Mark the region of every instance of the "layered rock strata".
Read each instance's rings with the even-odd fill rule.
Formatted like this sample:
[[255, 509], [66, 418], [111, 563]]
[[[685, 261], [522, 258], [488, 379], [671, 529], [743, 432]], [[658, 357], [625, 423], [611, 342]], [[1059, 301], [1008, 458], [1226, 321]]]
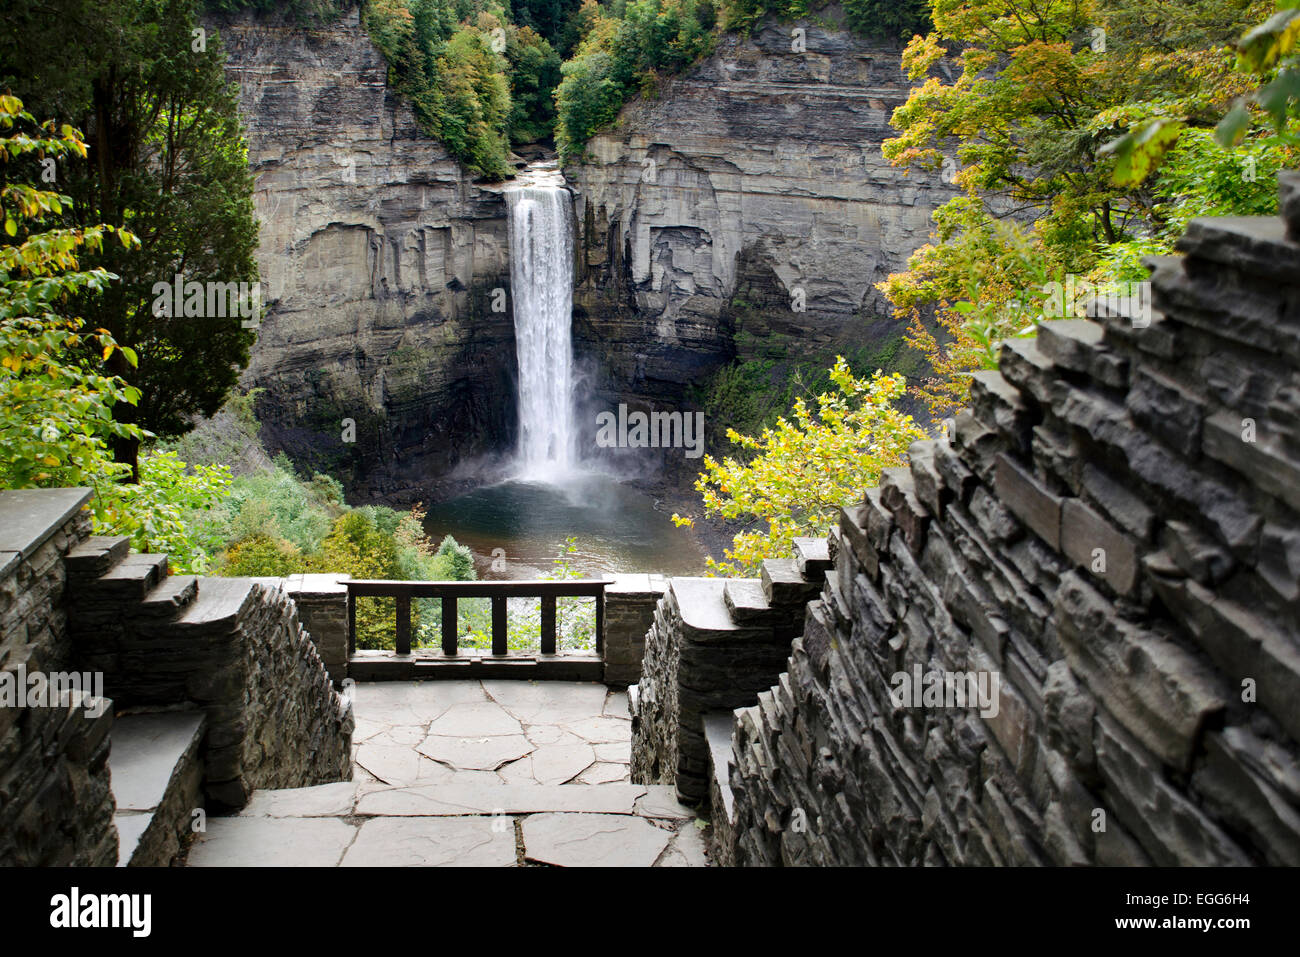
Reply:
[[615, 127], [590, 139], [584, 160], [565, 169], [576, 189], [580, 239], [575, 339], [605, 360], [595, 375], [596, 392], [604, 402], [618, 396], [647, 405], [675, 402], [721, 363], [730, 359], [826, 357], [838, 351], [855, 356], [863, 367], [899, 368], [911, 354], [899, 344], [902, 330], [873, 284], [904, 267], [907, 257], [929, 239], [932, 210], [952, 195], [942, 173], [906, 175], [880, 155], [893, 109], [906, 100], [910, 84], [900, 65], [900, 46], [861, 39], [835, 28], [832, 21], [765, 24], [750, 36], [724, 35], [713, 55], [682, 76], [665, 80], [656, 96], [637, 99], [624, 108]]
[[[354, 6], [333, 22], [313, 25], [247, 13], [209, 20], [224, 41], [230, 78], [238, 84], [262, 233], [258, 259], [269, 312], [261, 326], [245, 381], [264, 390], [256, 406], [267, 444], [305, 465], [335, 472], [362, 498], [398, 491], [450, 471], [461, 460], [509, 446], [514, 426], [514, 333], [509, 309], [494, 311], [494, 289], [509, 290], [505, 208], [498, 191], [478, 184], [438, 142], [420, 134], [411, 108], [388, 87], [386, 63], [361, 26]], [[346, 419], [355, 425], [355, 441], [348, 441]]]

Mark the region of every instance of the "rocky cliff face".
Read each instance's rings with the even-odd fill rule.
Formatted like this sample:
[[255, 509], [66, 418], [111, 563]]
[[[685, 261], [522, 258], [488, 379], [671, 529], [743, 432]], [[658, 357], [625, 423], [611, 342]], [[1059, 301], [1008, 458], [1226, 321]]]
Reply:
[[891, 168], [879, 153], [893, 109], [906, 100], [909, 84], [900, 67], [901, 48], [803, 22], [795, 25], [768, 24], [748, 38], [725, 36], [714, 55], [687, 74], [666, 82], [658, 95], [626, 106], [615, 128], [590, 140], [585, 158], [565, 170], [578, 192], [580, 256], [575, 333], [579, 344], [605, 359], [597, 387], [601, 394], [652, 402], [675, 400], [689, 384], [731, 357], [802, 355], [821, 358], [841, 349], [890, 370], [907, 354], [897, 346], [902, 330], [873, 284], [902, 268], [908, 255], [928, 239], [932, 209], [953, 195], [937, 173], [926, 179]]
[[[446, 473], [461, 459], [506, 446], [513, 430], [514, 339], [510, 313], [492, 311], [492, 289], [509, 287], [505, 209], [499, 193], [475, 183], [439, 143], [420, 134], [409, 106], [387, 89], [384, 56], [369, 42], [353, 7], [338, 22], [313, 27], [247, 15], [211, 19], [226, 45], [229, 76], [239, 84], [262, 232], [259, 261], [268, 308], [245, 381], [265, 389], [256, 406], [269, 445], [306, 464], [350, 478], [357, 496], [398, 493]], [[355, 420], [356, 442], [344, 442], [345, 419]]]

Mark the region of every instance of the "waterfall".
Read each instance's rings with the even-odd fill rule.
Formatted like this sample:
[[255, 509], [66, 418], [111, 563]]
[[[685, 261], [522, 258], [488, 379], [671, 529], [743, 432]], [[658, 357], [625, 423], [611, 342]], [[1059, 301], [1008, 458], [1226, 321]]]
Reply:
[[530, 179], [525, 173], [524, 184], [506, 189], [511, 268], [511, 297], [518, 363], [519, 476], [524, 479], [548, 480], [569, 473], [573, 464], [573, 388], [571, 320], [573, 268], [571, 224], [571, 198], [557, 171]]

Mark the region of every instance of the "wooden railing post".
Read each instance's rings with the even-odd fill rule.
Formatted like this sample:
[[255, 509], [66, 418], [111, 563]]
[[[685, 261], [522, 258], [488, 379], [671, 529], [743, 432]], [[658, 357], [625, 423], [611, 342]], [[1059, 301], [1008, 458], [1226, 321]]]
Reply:
[[595, 633], [595, 649], [597, 655], [603, 656], [604, 646], [604, 634], [605, 602], [602, 588], [596, 595]]
[[492, 655], [497, 656], [505, 656], [508, 652], [507, 598], [494, 596], [491, 598], [492, 618]]
[[346, 600], [347, 616], [347, 632], [348, 652], [349, 656], [353, 655], [356, 650], [356, 598], [349, 589]]
[[541, 596], [540, 653], [544, 655], [556, 655], [556, 596], [552, 594]]
[[454, 596], [443, 596], [442, 601], [442, 650], [444, 655], [453, 656], [457, 654], [458, 641], [457, 600]]
[[411, 599], [408, 593], [396, 596], [396, 629], [395, 652], [399, 655], [409, 655], [411, 651]]

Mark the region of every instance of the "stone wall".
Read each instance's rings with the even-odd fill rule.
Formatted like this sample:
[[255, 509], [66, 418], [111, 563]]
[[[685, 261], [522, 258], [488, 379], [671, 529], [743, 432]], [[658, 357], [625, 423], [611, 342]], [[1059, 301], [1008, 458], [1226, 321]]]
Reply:
[[[107, 763], [112, 712], [111, 702], [66, 690], [47, 704], [27, 707], [26, 693], [34, 676], [68, 672], [74, 663], [63, 606], [66, 581], [63, 558], [90, 534], [90, 515], [81, 508], [90, 496], [84, 489], [4, 492], [0, 504], [0, 866], [114, 865], [117, 861], [118, 839]], [[6, 694], [23, 693], [23, 702], [5, 700]]]
[[254, 789], [295, 788], [351, 779], [351, 735], [354, 725], [351, 698], [336, 693], [312, 638], [297, 620], [293, 601], [277, 586], [265, 586], [249, 615], [240, 619], [239, 628], [245, 637], [242, 662], [246, 691], [243, 713], [242, 756], [236, 776], [218, 790], [209, 782], [209, 792], [227, 805], [242, 805]]
[[707, 800], [711, 766], [705, 719], [711, 713], [726, 712], [751, 702], [756, 694], [771, 685], [783, 667], [804, 608], [819, 588], [805, 561], [802, 570], [793, 560], [765, 562], [762, 579], [673, 578], [655, 611], [653, 624], [645, 638], [641, 679], [628, 690], [633, 732], [632, 776], [636, 783], [674, 785], [680, 799], [692, 805]]
[[641, 677], [641, 665], [644, 657], [645, 637], [653, 622], [656, 607], [666, 590], [665, 579], [656, 575], [617, 575], [613, 583], [604, 590], [604, 644], [603, 651], [605, 684], [616, 687], [633, 684]]
[[331, 679], [336, 685], [341, 683], [348, 675], [347, 590], [342, 583], [349, 576], [333, 574], [297, 574], [284, 581], [285, 590], [297, 607], [298, 618], [310, 636]]
[[[1219, 865], [1300, 863], [1300, 310], [1300, 173], [1283, 186], [1284, 221], [1270, 218], [1196, 221], [1180, 244], [1185, 256], [1154, 262], [1155, 315], [1108, 309], [1097, 319], [1044, 323], [1036, 339], [1006, 342], [999, 371], [976, 375], [971, 404], [946, 439], [913, 445], [909, 468], [888, 471], [879, 486], [843, 512], [831, 540], [836, 563], [776, 686], [736, 714], [729, 786], [735, 801], [721, 858], [740, 864], [1096, 864]], [[954, 697], [906, 700], [897, 675], [981, 675], [997, 693], [973, 706]]]

